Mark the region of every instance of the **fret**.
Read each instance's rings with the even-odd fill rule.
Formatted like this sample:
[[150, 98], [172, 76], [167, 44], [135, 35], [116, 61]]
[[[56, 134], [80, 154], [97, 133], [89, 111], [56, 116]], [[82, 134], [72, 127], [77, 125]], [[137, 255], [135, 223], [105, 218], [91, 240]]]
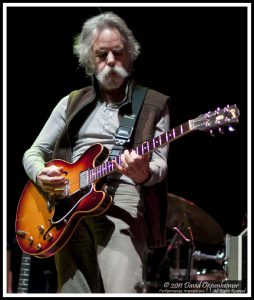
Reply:
[[24, 270], [21, 270], [20, 270], [20, 274], [22, 272], [21, 271], [23, 272], [22, 273], [22, 274], [19, 275], [22, 277], [23, 276], [29, 276], [29, 274], [30, 270], [28, 269], [24, 271]]
[[23, 263], [21, 266], [21, 270], [24, 271], [29, 271], [29, 268], [26, 268], [31, 266], [30, 265], [30, 263], [29, 265], [28, 263], [25, 269], [23, 266]]
[[93, 168], [92, 170], [91, 168], [92, 177], [93, 181], [97, 179], [96, 172], [97, 171]]
[[21, 266], [30, 265], [29, 261], [25, 261], [27, 262], [22, 262]]
[[155, 139], [152, 139], [153, 144], [153, 148], [151, 149], [155, 149], [156, 148]]
[[90, 170], [88, 170], [88, 176], [89, 182], [90, 184], [93, 180], [92, 179]]
[[108, 172], [115, 170], [114, 169], [113, 163], [112, 162], [108, 162]]
[[167, 133], [165, 133], [166, 141], [167, 143], [169, 140], [169, 134]]
[[29, 280], [29, 278], [21, 278], [20, 280], [20, 284], [27, 284]]
[[147, 148], [147, 152], [151, 151], [150, 150], [149, 142], [147, 140], [146, 144]]
[[119, 156], [115, 158], [115, 159], [117, 163], [117, 164], [121, 165], [122, 164], [121, 157], [122, 156]]
[[168, 133], [166, 133], [164, 134], [165, 138], [165, 143], [169, 143], [170, 139]]
[[141, 145], [137, 146], [135, 150], [138, 155], [143, 155], [143, 150], [142, 146], [144, 145]]
[[160, 144], [162, 145], [166, 143], [167, 142], [166, 135], [167, 134], [162, 134], [160, 137]]
[[102, 166], [102, 172], [103, 176], [107, 174], [107, 165], [105, 162]]
[[101, 169], [101, 165], [97, 167], [96, 166], [96, 170], [97, 178], [98, 178], [102, 177], [101, 173], [102, 173]]

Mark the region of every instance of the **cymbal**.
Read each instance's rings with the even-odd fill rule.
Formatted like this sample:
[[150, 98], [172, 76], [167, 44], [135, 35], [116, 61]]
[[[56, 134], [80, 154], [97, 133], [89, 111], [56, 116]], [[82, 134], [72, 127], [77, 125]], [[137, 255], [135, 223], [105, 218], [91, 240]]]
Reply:
[[170, 193], [168, 193], [168, 206], [167, 227], [173, 230], [175, 226], [183, 233], [185, 237], [189, 239], [191, 237], [189, 227], [191, 230], [193, 240], [203, 243], [210, 244], [217, 244], [221, 243], [224, 239], [224, 233], [222, 229], [218, 223], [207, 213], [202, 209], [193, 203], [183, 198]]

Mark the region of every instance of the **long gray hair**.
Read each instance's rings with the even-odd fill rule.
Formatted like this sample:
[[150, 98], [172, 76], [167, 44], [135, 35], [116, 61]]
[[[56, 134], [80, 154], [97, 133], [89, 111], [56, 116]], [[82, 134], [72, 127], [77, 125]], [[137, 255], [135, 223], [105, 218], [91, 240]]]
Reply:
[[120, 32], [124, 44], [131, 60], [131, 64], [135, 61], [138, 56], [140, 52], [140, 46], [133, 35], [131, 31], [128, 27], [124, 20], [117, 15], [111, 12], [107, 12], [94, 17], [89, 19], [83, 24], [82, 31], [75, 39], [73, 48], [74, 54], [78, 57], [80, 66], [84, 67], [86, 71], [87, 75], [91, 76], [95, 74], [96, 69], [95, 62], [92, 52], [93, 43], [93, 39], [96, 33], [101, 31], [105, 28], [116, 28]]

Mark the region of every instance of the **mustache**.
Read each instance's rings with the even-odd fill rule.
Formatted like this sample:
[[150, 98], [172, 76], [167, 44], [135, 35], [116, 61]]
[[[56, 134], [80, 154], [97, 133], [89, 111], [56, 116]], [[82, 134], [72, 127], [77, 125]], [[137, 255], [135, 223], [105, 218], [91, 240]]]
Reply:
[[119, 76], [124, 78], [129, 76], [129, 74], [123, 67], [117, 66], [112, 67], [108, 66], [106, 66], [102, 71], [97, 74], [98, 79], [100, 79], [102, 81], [108, 78], [112, 72], [117, 73], [115, 74], [119, 75]]

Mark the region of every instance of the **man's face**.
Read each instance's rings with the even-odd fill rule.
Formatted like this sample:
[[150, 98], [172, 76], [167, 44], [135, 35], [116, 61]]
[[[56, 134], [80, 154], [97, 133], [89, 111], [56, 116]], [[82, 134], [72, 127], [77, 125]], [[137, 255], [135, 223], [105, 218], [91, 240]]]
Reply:
[[105, 89], [115, 89], [120, 87], [123, 83], [125, 79], [128, 75], [128, 71], [130, 63], [127, 52], [125, 48], [120, 34], [117, 29], [107, 28], [96, 34], [93, 43], [93, 53], [95, 57], [95, 61], [97, 69], [96, 72], [96, 77]]

